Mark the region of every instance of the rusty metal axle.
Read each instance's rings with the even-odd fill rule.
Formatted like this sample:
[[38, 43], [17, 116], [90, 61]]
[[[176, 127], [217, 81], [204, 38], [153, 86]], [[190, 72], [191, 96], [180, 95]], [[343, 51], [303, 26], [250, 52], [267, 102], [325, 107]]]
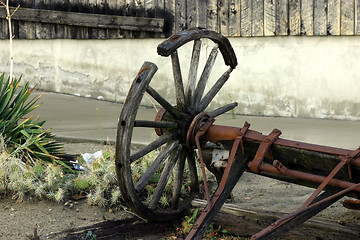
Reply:
[[[207, 122], [200, 127], [195, 124], [191, 124], [192, 134], [196, 136], [195, 142], [198, 149], [202, 166], [204, 161], [201, 147], [199, 141], [200, 136], [204, 136], [206, 141], [221, 145], [226, 149], [231, 150], [229, 156], [227, 165], [216, 192], [210, 200], [207, 192], [207, 206], [186, 239], [199, 239], [203, 232], [204, 224], [208, 223], [214, 217], [216, 209], [225, 202], [224, 196], [220, 198], [223, 191], [230, 193], [235, 184], [229, 180], [237, 170], [232, 167], [234, 159], [236, 159], [235, 154], [239, 153], [238, 148], [240, 143], [241, 148], [240, 157], [243, 161], [242, 166], [246, 166], [246, 170], [255, 174], [268, 175], [280, 179], [292, 179], [296, 184], [300, 181], [313, 184], [313, 188], [319, 185], [316, 190], [304, 204], [296, 211], [271, 225], [255, 235], [250, 239], [271, 239], [288, 230], [300, 224], [310, 218], [347, 194], [352, 193], [356, 193], [352, 196], [359, 198], [360, 192], [359, 174], [353, 174], [360, 172], [360, 148], [354, 151], [311, 144], [278, 138], [282, 131], [275, 129], [267, 136], [255, 131], [248, 129], [250, 125], [246, 122], [242, 129], [233, 127], [212, 125], [213, 120]], [[330, 156], [333, 163], [328, 167], [328, 171], [321, 171], [317, 174], [306, 170], [306, 168], [301, 171], [288, 168], [277, 157], [284, 158], [291, 156], [280, 156], [276, 150], [276, 147], [287, 150], [291, 149], [305, 153], [319, 154], [322, 157]], [[358, 202], [349, 201], [344, 204], [348, 207], [358, 208]], [[342, 170], [341, 180], [333, 178]], [[291, 160], [286, 163], [296, 163], [302, 165], [295, 159]], [[191, 137], [188, 133], [187, 142], [188, 147], [191, 141]], [[343, 166], [348, 165], [347, 173], [344, 173]], [[322, 190], [326, 190], [324, 194], [318, 195]], [[254, 156], [252, 160], [247, 157], [245, 156]], [[207, 164], [213, 160], [206, 159]], [[197, 134], [194, 129], [200, 129]], [[238, 170], [242, 173], [243, 168]], [[256, 145], [253, 149], [251, 145]], [[205, 180], [205, 186], [207, 186], [206, 179]], [[329, 186], [333, 188], [327, 190]], [[316, 164], [323, 164], [319, 162]]]

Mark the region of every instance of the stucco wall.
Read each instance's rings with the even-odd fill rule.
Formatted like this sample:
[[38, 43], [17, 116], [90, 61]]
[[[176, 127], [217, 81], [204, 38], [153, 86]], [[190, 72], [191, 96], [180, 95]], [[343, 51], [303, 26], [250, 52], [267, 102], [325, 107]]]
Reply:
[[[346, 119], [355, 120], [360, 119], [360, 70], [360, 37], [262, 37], [260, 38], [230, 38], [238, 58], [239, 65], [232, 73], [230, 79], [210, 107], [214, 107], [235, 101], [240, 102], [235, 113], [254, 115]], [[38, 89], [122, 102], [125, 98], [131, 82], [144, 61], [154, 62], [159, 68], [151, 84], [156, 89], [168, 98], [174, 99], [173, 86], [170, 59], [157, 56], [156, 47], [163, 39], [120, 39], [118, 40], [14, 40], [14, 68], [15, 76], [23, 75], [23, 79], [37, 85]], [[0, 40], [1, 56], [0, 67], [2, 71], [8, 71], [8, 41]], [[210, 85], [227, 69], [219, 55], [210, 79]], [[192, 46], [185, 45], [178, 54], [183, 57], [181, 63], [185, 70], [189, 68], [189, 62]], [[205, 50], [201, 54], [201, 66], [206, 60], [206, 55], [211, 51], [210, 42], [204, 41]], [[150, 101], [146, 98], [142, 103], [151, 105]], [[186, 71], [183, 71], [183, 78], [187, 79]]]

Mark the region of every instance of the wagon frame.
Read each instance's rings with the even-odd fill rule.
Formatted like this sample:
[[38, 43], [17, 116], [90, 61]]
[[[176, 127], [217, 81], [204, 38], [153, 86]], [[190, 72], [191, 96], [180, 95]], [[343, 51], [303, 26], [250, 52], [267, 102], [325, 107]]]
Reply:
[[[281, 180], [311, 187], [316, 189], [310, 197], [298, 210], [280, 219], [252, 237], [251, 239], [272, 239], [297, 226], [312, 217], [346, 195], [353, 197], [356, 200], [346, 200], [344, 205], [351, 208], [359, 208], [360, 190], [360, 149], [350, 150], [304, 143], [280, 138], [281, 130], [275, 129], [267, 136], [250, 129], [250, 124], [246, 122], [242, 128], [214, 125], [215, 118], [235, 108], [238, 103], [231, 103], [211, 111], [205, 110], [226, 82], [237, 65], [236, 55], [228, 39], [217, 33], [206, 29], [196, 28], [183, 31], [173, 35], [159, 45], [156, 51], [162, 56], [171, 58], [176, 98], [176, 105], [171, 104], [149, 85], [158, 68], [154, 63], [145, 62], [132, 83], [119, 119], [116, 146], [116, 163], [117, 175], [123, 199], [133, 211], [143, 218], [154, 221], [169, 221], [180, 217], [189, 208], [191, 201], [199, 191], [199, 181], [196, 163], [198, 154], [203, 180], [207, 205], [190, 232], [186, 239], [200, 239], [213, 218], [227, 199], [235, 185], [245, 171]], [[163, 108], [158, 112], [154, 121], [137, 120], [136, 116], [143, 96], [146, 91]], [[133, 129], [139, 127], [154, 128], [158, 138], [136, 152], [131, 150]], [[184, 88], [178, 53], [177, 49], [189, 42], [194, 42], [187, 84]], [[217, 54], [220, 50], [224, 63], [228, 68], [209, 90], [204, 94]], [[209, 39], [215, 44], [207, 60], [198, 81], [197, 76], [202, 39]], [[134, 177], [132, 165], [142, 161], [143, 157], [157, 149], [159, 150], [155, 159], [144, 172], [142, 176]], [[212, 154], [219, 149], [228, 151], [226, 158], [226, 167], [221, 168], [221, 174], [214, 168]], [[206, 178], [205, 167], [216, 174], [219, 183], [216, 192], [211, 196]], [[158, 204], [171, 177], [172, 184], [172, 196], [169, 206], [161, 208]], [[161, 173], [150, 198], [144, 198], [144, 192], [152, 177], [160, 169]], [[184, 174], [185, 170], [190, 172], [188, 191], [183, 195]]]

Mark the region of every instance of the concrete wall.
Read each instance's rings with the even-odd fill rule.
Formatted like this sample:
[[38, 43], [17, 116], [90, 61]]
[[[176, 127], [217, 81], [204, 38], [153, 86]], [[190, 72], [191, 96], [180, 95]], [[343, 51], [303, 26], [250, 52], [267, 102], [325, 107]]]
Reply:
[[[295, 117], [328, 118], [356, 120], [360, 119], [360, 70], [360, 36], [352, 37], [272, 37], [250, 38], [230, 38], [238, 58], [239, 65], [233, 72], [228, 82], [210, 106], [212, 108], [235, 101], [240, 102], [235, 112], [241, 114]], [[119, 40], [14, 40], [14, 68], [15, 76], [23, 75], [23, 79], [37, 85], [38, 89], [122, 102], [125, 98], [132, 80], [144, 61], [154, 62], [159, 68], [151, 84], [158, 91], [170, 99], [174, 99], [173, 84], [170, 59], [158, 56], [155, 48], [164, 39], [121, 39]], [[8, 72], [8, 41], [0, 40], [0, 69]], [[187, 44], [180, 51], [179, 55], [183, 57], [181, 63], [184, 68], [183, 78], [187, 79], [186, 71], [189, 67], [189, 62], [192, 46]], [[227, 69], [219, 55], [209, 81], [211, 85]], [[203, 65], [212, 47], [210, 41], [204, 41], [200, 65]], [[151, 105], [149, 98], [144, 98], [143, 104]]]

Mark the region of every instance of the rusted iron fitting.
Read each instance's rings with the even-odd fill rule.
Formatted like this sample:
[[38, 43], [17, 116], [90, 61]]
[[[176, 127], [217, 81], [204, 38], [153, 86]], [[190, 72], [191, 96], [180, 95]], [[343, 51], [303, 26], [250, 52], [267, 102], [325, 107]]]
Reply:
[[244, 126], [240, 129], [239, 129], [236, 139], [239, 139], [242, 151], [242, 154], [245, 154], [244, 144], [243, 143], [243, 139], [246, 133], [250, 127], [250, 124], [246, 121], [245, 120]]
[[345, 208], [353, 210], [360, 210], [360, 200], [353, 200], [347, 199], [349, 200], [344, 200], [343, 205]]
[[260, 168], [262, 164], [266, 153], [269, 151], [270, 147], [276, 140], [281, 134], [281, 131], [277, 129], [274, 129], [265, 139], [260, 145], [254, 158], [248, 165], [251, 171], [255, 173], [260, 173]]
[[196, 143], [195, 138], [197, 134], [199, 137], [200, 142], [200, 146], [203, 146], [207, 141], [205, 134], [206, 132], [211, 126], [215, 120], [215, 119], [211, 118], [208, 114], [204, 113], [201, 113], [196, 116], [195, 117], [191, 123], [187, 132], [186, 139], [186, 145], [189, 149], [193, 149], [196, 145]]
[[352, 153], [345, 155], [339, 156], [339, 159], [346, 164], [347, 164], [348, 167], [349, 179], [352, 179], [352, 174], [351, 161], [355, 159], [360, 157], [360, 146], [359, 148], [352, 152]]
[[[160, 122], [161, 122], [166, 112], [166, 109], [165, 108], [161, 108], [158, 112], [155, 118], [155, 121]], [[158, 136], [162, 136], [163, 134], [162, 128], [154, 128], [155, 131]]]
[[279, 160], [274, 160], [273, 163], [273, 165], [281, 174], [286, 176], [287, 174], [288, 168], [282, 164]]

